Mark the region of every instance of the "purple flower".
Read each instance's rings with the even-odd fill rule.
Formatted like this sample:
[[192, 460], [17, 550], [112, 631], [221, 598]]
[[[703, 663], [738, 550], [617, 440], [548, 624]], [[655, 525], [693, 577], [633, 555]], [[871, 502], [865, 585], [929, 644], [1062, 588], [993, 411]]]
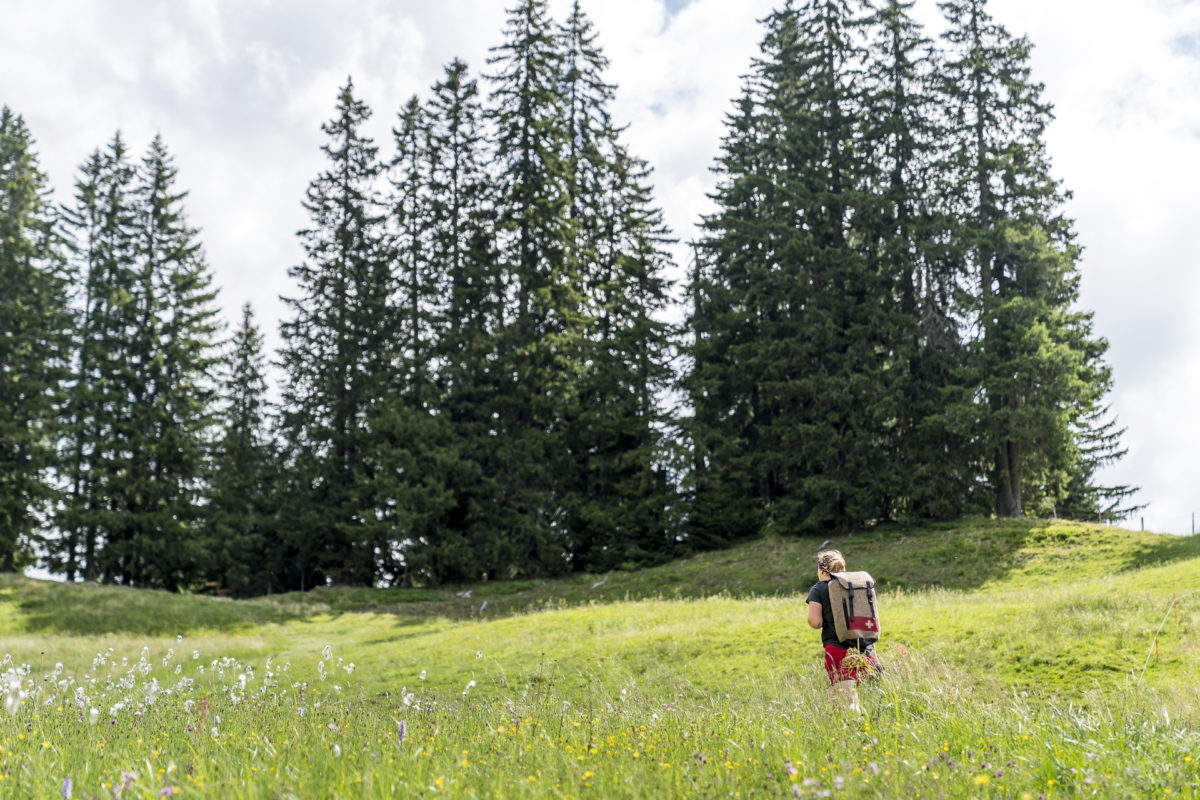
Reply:
[[62, 787], [62, 798], [70, 798], [72, 791], [72, 780], [69, 776], [65, 778]]
[[405, 720], [399, 720], [398, 725], [397, 737], [399, 745], [403, 745], [407, 737], [407, 728]]
[[1003, 768], [999, 768], [995, 770], [994, 777], [999, 778], [1003, 776], [1004, 772]]
[[180, 790], [176, 787], [172, 786], [165, 786], [159, 791], [159, 797], [172, 796], [179, 794]]

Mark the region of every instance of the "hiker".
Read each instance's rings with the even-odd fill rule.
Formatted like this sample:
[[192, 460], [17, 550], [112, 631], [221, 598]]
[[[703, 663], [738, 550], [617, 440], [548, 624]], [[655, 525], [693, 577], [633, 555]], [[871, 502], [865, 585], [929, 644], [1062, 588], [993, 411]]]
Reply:
[[[837, 550], [828, 550], [817, 554], [817, 581], [808, 594], [808, 622], [811, 627], [822, 631], [825, 667], [831, 684], [837, 694], [845, 699], [853, 710], [858, 710], [855, 688], [859, 679], [859, 671], [876, 670], [878, 665], [874, 655], [873, 643], [858, 641], [843, 641], [839, 639], [835, 623], [829, 585], [833, 573], [846, 572], [845, 558]], [[861, 655], [856, 658], [852, 658], [846, 663], [848, 653], [852, 648]]]

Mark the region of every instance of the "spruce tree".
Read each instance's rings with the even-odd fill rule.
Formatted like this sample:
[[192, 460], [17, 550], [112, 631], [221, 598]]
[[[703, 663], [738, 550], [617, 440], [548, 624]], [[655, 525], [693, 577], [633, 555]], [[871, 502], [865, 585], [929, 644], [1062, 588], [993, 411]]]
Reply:
[[68, 354], [67, 346], [70, 323], [66, 305], [66, 277], [46, 175], [41, 171], [31, 135], [23, 119], [6, 106], [0, 109], [0, 286], [4, 286], [0, 302], [0, 571], [11, 572], [31, 561], [31, 547], [56, 491], [50, 471], [56, 467], [54, 440]]
[[271, 571], [277, 533], [274, 521], [276, 498], [274, 479], [276, 456], [266, 422], [268, 418], [266, 369], [262, 335], [255, 323], [251, 305], [243, 306], [241, 322], [233, 334], [221, 399], [220, 432], [213, 453], [209, 504], [204, 515], [206, 526], [205, 579], [216, 582], [237, 596], [264, 594], [275, 588]]
[[569, 170], [564, 155], [569, 134], [565, 121], [562, 57], [545, 0], [522, 0], [509, 11], [504, 43], [494, 49], [489, 64], [494, 68], [490, 121], [496, 131], [495, 158], [497, 241], [510, 306], [499, 334], [495, 369], [497, 446], [494, 466], [506, 504], [498, 510], [492, 525], [508, 534], [498, 544], [493, 575], [557, 573], [566, 569], [564, 485], [559, 478], [572, 474], [571, 461], [563, 436], [578, 400], [577, 369], [587, 327], [577, 259], [573, 247], [576, 224], [570, 213]]
[[869, 156], [860, 226], [869, 238], [869, 258], [891, 289], [893, 300], [878, 309], [893, 329], [892, 355], [888, 363], [888, 398], [894, 423], [880, 456], [891, 465], [886, 483], [888, 514], [951, 518], [977, 507], [976, 481], [978, 457], [971, 428], [944, 414], [944, 408], [971, 390], [963, 382], [964, 342], [954, 303], [964, 276], [962, 260], [954, 257], [953, 209], [940, 200], [944, 178], [940, 155], [943, 121], [932, 87], [938, 67], [930, 43], [912, 16], [913, 1], [885, 0], [866, 21], [865, 107], [861, 135]]
[[148, 393], [135, 399], [138, 428], [136, 473], [143, 482], [138, 494], [138, 507], [129, 509], [141, 518], [134, 548], [140, 563], [138, 583], [174, 589], [193, 583], [204, 555], [198, 547], [201, 502], [209, 469], [209, 449], [215, 422], [216, 383], [211, 373], [219, 361], [217, 349], [220, 330], [211, 275], [197, 238], [199, 232], [188, 223], [183, 205], [188, 193], [177, 189], [177, 169], [160, 135], [154, 139], [143, 158], [137, 194], [139, 206], [139, 251], [141, 317], [135, 347], [141, 348], [142, 379], [148, 381]]
[[494, 245], [493, 201], [488, 170], [490, 160], [478, 85], [463, 62], [457, 59], [447, 66], [427, 105], [429, 157], [427, 220], [429, 235], [429, 261], [435, 265], [443, 296], [433, 317], [432, 361], [436, 364], [436, 414], [426, 414], [421, 420], [421, 448], [408, 447], [409, 455], [416, 461], [406, 474], [423, 476], [406, 505], [404, 561], [408, 580], [435, 584], [451, 581], [473, 581], [485, 576], [496, 562], [498, 546], [506, 532], [493, 527], [494, 512], [506, 502], [498, 487], [495, 463], [497, 446], [492, 415], [496, 401], [492, 363], [503, 313], [503, 278]]
[[387, 531], [386, 541], [380, 548], [380, 578], [391, 583], [411, 584], [416, 579], [437, 582], [424, 556], [439, 546], [446, 507], [451, 501], [443, 466], [450, 448], [448, 425], [440, 409], [436, 344], [445, 301], [445, 268], [434, 247], [434, 224], [431, 206], [433, 155], [431, 120], [415, 95], [399, 113], [399, 126], [392, 131], [396, 152], [391, 164], [390, 245], [395, 287], [394, 306], [396, 347], [390, 362], [381, 362], [380, 369], [394, 375], [378, 408], [369, 418], [373, 489], [377, 497], [377, 516]]
[[[691, 514], [698, 522], [713, 504], [701, 498], [701, 487], [726, 507], [740, 495], [752, 498], [757, 514], [740, 513], [731, 530], [745, 534], [764, 524], [782, 531], [842, 528], [876, 519], [887, 513], [890, 464], [879, 456], [888, 449], [893, 414], [891, 357], [898, 331], [893, 282], [873, 253], [866, 180], [870, 172], [861, 139], [863, 108], [858, 16], [850, 2], [791, 2], [767, 19], [763, 48], [725, 146], [717, 195], [718, 212], [707, 220], [693, 327], [695, 375], [690, 381], [700, 446], [716, 450], [696, 478], [698, 508]], [[709, 464], [719, 461], [728, 481], [723, 487]]]
[[287, 569], [278, 577], [286, 587], [303, 589], [331, 582], [371, 585], [377, 577], [377, 550], [387, 547], [387, 528], [376, 516], [377, 502], [369, 416], [377, 412], [395, 381], [390, 368], [398, 332], [391, 302], [394, 293], [378, 179], [383, 171], [375, 144], [361, 130], [371, 110], [355, 97], [350, 80], [339, 94], [335, 116], [321, 127], [329, 140], [322, 147], [328, 166], [310, 183], [304, 204], [312, 224], [299, 234], [306, 255], [304, 261], [289, 271], [301, 294], [286, 300], [292, 316], [281, 325], [283, 344], [279, 364], [286, 377], [279, 421], [290, 464], [283, 491], [294, 500], [285, 505], [281, 522], [290, 539], [282, 557]]
[[130, 163], [124, 139], [117, 133], [104, 150], [93, 153], [81, 168], [73, 205], [64, 210], [64, 227], [71, 245], [73, 271], [80, 276], [74, 345], [75, 351], [67, 399], [64, 462], [67, 493], [59, 514], [60, 543], [51, 552], [50, 564], [73, 577], [78, 574], [89, 580], [111, 580], [128, 577], [123, 566], [131, 527], [127, 501], [134, 492], [134, 457], [128, 443], [135, 433], [133, 399], [145, 386], [134, 357], [138, 317], [137, 224], [134, 191], [135, 167]]
[[[1101, 358], [1106, 345], [1091, 334], [1089, 316], [1073, 308], [1078, 298], [1078, 249], [1070, 221], [1061, 211], [1066, 194], [1052, 176], [1043, 136], [1052, 114], [1029, 70], [1029, 41], [1013, 36], [987, 14], [986, 0], [949, 0], [940, 4], [947, 21], [941, 97], [949, 120], [947, 161], [956, 180], [947, 188], [961, 214], [955, 234], [962, 243], [975, 285], [964, 313], [979, 329], [969, 352], [970, 372], [983, 400], [975, 409], [977, 434], [988, 455], [995, 512], [1002, 517], [1020, 516], [1028, 510], [1049, 514], [1057, 498], [1053, 489], [1074, 448], [1072, 428], [1098, 407], [1097, 392], [1106, 390]], [[963, 418], [972, 411], [966, 399], [949, 413]]]
[[758, 334], [758, 319], [749, 295], [749, 275], [758, 257], [764, 208], [760, 174], [764, 167], [764, 154], [758, 144], [762, 133], [753, 80], [749, 78], [733, 112], [726, 117], [727, 129], [716, 168], [718, 182], [713, 198], [721, 210], [705, 222], [706, 235], [696, 246], [689, 292], [692, 301], [687, 322], [691, 366], [683, 381], [692, 412], [684, 424], [693, 454], [689, 483], [688, 537], [691, 548], [706, 549], [757, 534], [763, 523], [763, 507], [758, 498], [754, 447], [751, 440], [756, 390], [741, 354], [751, 348]]
[[572, 260], [578, 267], [588, 324], [576, 409], [566, 431], [572, 484], [563, 496], [568, 504], [567, 530], [574, 568], [599, 570], [630, 563], [656, 561], [671, 552], [673, 541], [666, 510], [673, 505], [662, 466], [660, 439], [666, 421], [657, 401], [670, 376], [667, 329], [656, 316], [667, 303], [664, 244], [668, 241], [660, 212], [653, 206], [647, 166], [626, 149], [609, 112], [615, 90], [604, 78], [608, 65], [590, 21], [577, 1], [560, 32], [568, 141], [565, 155], [574, 235], [571, 245]]

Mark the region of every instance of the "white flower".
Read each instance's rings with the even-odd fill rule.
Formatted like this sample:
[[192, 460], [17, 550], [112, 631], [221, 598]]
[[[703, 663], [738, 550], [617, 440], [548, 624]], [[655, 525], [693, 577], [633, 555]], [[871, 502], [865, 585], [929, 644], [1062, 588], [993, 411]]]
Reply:
[[476, 681], [472, 679], [467, 684], [462, 694], [464, 698], [470, 690], [476, 686]]
[[427, 672], [423, 669], [420, 673], [419, 677], [422, 681], [426, 679]]
[[341, 750], [339, 745], [335, 743], [332, 748], [333, 755], [336, 757], [340, 757], [341, 753]]
[[330, 645], [326, 645], [322, 650], [322, 656], [324, 659], [328, 659], [332, 657], [332, 649]]
[[90, 724], [94, 725], [97, 723], [99, 715], [99, 710], [93, 707], [89, 711], [88, 719]]

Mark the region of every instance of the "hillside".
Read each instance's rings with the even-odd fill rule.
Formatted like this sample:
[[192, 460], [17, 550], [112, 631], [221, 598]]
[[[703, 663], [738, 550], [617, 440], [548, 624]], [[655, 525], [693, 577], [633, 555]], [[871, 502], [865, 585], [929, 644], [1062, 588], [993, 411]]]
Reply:
[[[616, 741], [634, 706], [684, 727], [663, 730], [660, 748], [675, 748], [658, 766], [622, 767], [621, 781], [596, 796], [693, 796], [686, 783], [656, 784], [659, 770], [681, 781], [709, 763], [681, 763], [720, 706], [734, 742], [749, 737], [779, 751], [774, 762], [754, 761], [758, 784], [716, 783], [701, 796], [733, 796], [737, 786], [776, 786], [784, 756], [818, 770], [824, 741], [806, 720], [826, 712], [817, 637], [802, 621], [817, 540], [771, 538], [641, 571], [427, 590], [334, 589], [241, 601], [109, 587], [53, 584], [12, 577], [0, 578], [0, 654], [29, 667], [26, 688], [33, 703], [40, 675], [52, 674], [60, 686], [107, 687], [104, 703], [116, 722], [129, 702], [150, 708], [159, 689], [191, 673], [183, 696], [228, 704], [219, 714], [250, 731], [330, 749], [329, 731], [353, 724], [386, 731], [401, 717], [472, 743], [460, 749], [506, 752], [492, 737], [517, 707], [533, 721], [547, 716], [602, 731]], [[1200, 744], [1200, 693], [1194, 683], [1200, 644], [1200, 541], [1076, 523], [978, 521], [922, 527], [874, 529], [833, 540], [855, 568], [869, 569], [879, 580], [886, 636], [879, 649], [889, 671], [880, 690], [864, 690], [864, 702], [901, 737], [890, 749], [838, 774], [871, 796], [892, 796], [897, 789], [863, 772], [867, 763], [913, 763], [908, 747], [934, 734], [950, 753], [961, 738], [963, 754], [995, 741], [1041, 764], [1038, 780], [1081, 783], [1088, 760], [1105, 741], [1143, 741], [1147, 759], [1174, 758]], [[34, 784], [80, 768], [102, 782], [106, 767], [63, 755], [56, 772], [22, 751], [21, 731], [2, 716], [0, 764], [23, 764]], [[298, 753], [287, 783], [300, 796], [388, 796], [400, 783], [330, 792], [329, 780], [355, 782], [352, 765], [311, 774]], [[465, 796], [570, 796], [571, 791], [511, 790], [511, 777], [473, 772], [464, 753], [455, 775]], [[225, 772], [180, 782], [205, 797], [205, 786], [244, 786], [234, 751], [221, 749]], [[1027, 751], [1030, 725], [1071, 737], [1066, 756]], [[38, 704], [25, 730], [58, 748], [53, 735], [36, 730], [56, 725], [52, 697]], [[330, 730], [297, 727], [310, 702], [340, 716]], [[65, 718], [59, 735], [95, 749], [98, 729], [77, 731]], [[289, 796], [264, 773], [249, 796]], [[247, 677], [264, 681], [256, 701], [237, 703]], [[562, 772], [558, 750], [538, 769]], [[632, 774], [649, 781], [644, 792], [625, 785]], [[1192, 769], [1175, 789], [1200, 786]], [[197, 730], [191, 711], [172, 724]], [[153, 680], [145, 698], [126, 687]], [[119, 745], [140, 753], [142, 734]], [[360, 743], [378, 753], [387, 736]], [[574, 775], [568, 781], [582, 791], [592, 780]], [[570, 741], [573, 728], [548, 738]], [[1113, 763], [1132, 756], [1112, 748]], [[71, 702], [56, 708], [72, 720]], [[160, 743], [153, 756], [175, 752]]]
[[[600, 620], [614, 618], [642, 628], [661, 615], [695, 625], [695, 645], [705, 651], [715, 641], [754, 660], [788, 658], [812, 650], [812, 635], [801, 618], [804, 595], [815, 580], [811, 557], [820, 542], [803, 538], [761, 540], [639, 571], [577, 576], [558, 580], [498, 582], [438, 589], [328, 589], [241, 601], [112, 587], [72, 586], [7, 577], [0, 584], [0, 635], [15, 658], [29, 658], [23, 642], [50, 634], [120, 643], [126, 637], [202, 637], [263, 642], [318, 628], [354, 640], [354, 632], [379, 629], [364, 647], [364, 657], [394, 636], [433, 651], [456, 638], [505, 641], [527, 628], [541, 632], [540, 651], [555, 650], [555, 630], [560, 630], [565, 656], [575, 627], [611, 629]], [[1152, 636], [1173, 597], [1200, 587], [1200, 540], [1070, 522], [977, 520], [920, 527], [886, 527], [833, 539], [829, 544], [846, 552], [851, 568], [867, 568], [877, 579], [883, 600], [888, 645], [937, 650], [954, 662], [984, 670], [979, 677], [1019, 683], [1049, 680], [1068, 688], [1075, 667], [1089, 678], [1117, 677], [1141, 665]], [[1196, 600], [1184, 600], [1161, 635], [1155, 674], [1173, 672], [1196, 660]], [[608, 651], [637, 650], [636, 642], [612, 643]], [[659, 602], [704, 599], [704, 603]]]

